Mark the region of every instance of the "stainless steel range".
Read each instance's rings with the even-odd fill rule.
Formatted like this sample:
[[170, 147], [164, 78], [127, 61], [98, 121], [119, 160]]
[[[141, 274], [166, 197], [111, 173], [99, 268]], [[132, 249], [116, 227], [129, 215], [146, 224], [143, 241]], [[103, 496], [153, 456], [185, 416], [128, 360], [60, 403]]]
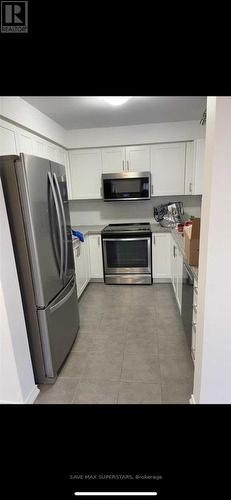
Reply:
[[130, 223], [128, 224], [110, 224], [103, 229], [101, 234], [102, 242], [104, 270], [104, 281], [108, 284], [152, 284], [152, 250], [151, 239], [152, 235], [149, 223]]

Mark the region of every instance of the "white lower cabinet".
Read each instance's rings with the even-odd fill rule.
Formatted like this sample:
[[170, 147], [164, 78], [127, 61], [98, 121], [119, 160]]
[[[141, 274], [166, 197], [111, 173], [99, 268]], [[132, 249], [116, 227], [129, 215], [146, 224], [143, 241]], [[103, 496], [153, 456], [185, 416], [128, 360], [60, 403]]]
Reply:
[[95, 234], [93, 235], [89, 235], [89, 258], [90, 266], [89, 264], [90, 272], [90, 278], [93, 279], [103, 279], [103, 263], [102, 252], [101, 235], [99, 234]]
[[93, 235], [88, 235], [84, 236], [84, 242], [80, 242], [79, 240], [74, 241], [73, 246], [76, 276], [77, 288], [77, 295], [79, 299], [81, 295], [89, 282], [90, 281], [99, 280], [103, 280], [103, 261], [102, 257], [101, 236], [100, 234], [95, 234]]
[[171, 233], [160, 234], [155, 232], [152, 236], [152, 257], [153, 279], [156, 282], [160, 281], [165, 281], [169, 282], [171, 278], [170, 252], [171, 250]]
[[193, 312], [192, 331], [192, 340], [191, 353], [193, 361], [194, 363], [195, 359], [196, 341], [196, 337], [197, 317], [197, 312], [198, 292], [198, 283], [196, 279], [194, 277], [194, 281], [193, 300]]
[[180, 312], [181, 314], [182, 300], [182, 295], [183, 273], [183, 256], [177, 245], [174, 240], [172, 236], [171, 239], [171, 271], [172, 283], [177, 303]]
[[88, 244], [88, 237], [85, 237], [85, 241], [83, 242], [78, 241], [73, 244], [74, 245], [73, 249], [74, 253], [75, 268], [76, 274], [77, 289], [77, 293], [78, 299], [86, 287], [89, 281], [89, 267]]

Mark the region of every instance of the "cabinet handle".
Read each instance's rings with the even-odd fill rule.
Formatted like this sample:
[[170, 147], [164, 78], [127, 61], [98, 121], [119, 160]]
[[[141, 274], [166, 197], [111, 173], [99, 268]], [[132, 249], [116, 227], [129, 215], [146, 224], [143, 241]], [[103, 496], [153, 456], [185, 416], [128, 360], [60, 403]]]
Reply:
[[123, 170], [125, 170], [125, 164], [124, 166], [125, 162], [124, 159], [122, 163], [123, 163]]
[[100, 187], [100, 195], [102, 199], [102, 187]]
[[197, 312], [197, 306], [195, 305], [193, 305], [193, 309], [195, 312], [196, 314]]
[[153, 235], [153, 242], [155, 246], [155, 235]]
[[127, 159], [127, 170], [129, 170], [129, 161]]
[[80, 246], [78, 246], [77, 249], [77, 257], [81, 256], [80, 255]]
[[189, 192], [192, 193], [192, 182], [190, 182], [189, 185]]
[[100, 236], [98, 236], [98, 247], [100, 247]]
[[176, 255], [175, 253], [175, 250], [176, 248], [174, 244], [173, 249], [173, 255], [174, 259]]
[[153, 184], [151, 187], [151, 194], [153, 194]]

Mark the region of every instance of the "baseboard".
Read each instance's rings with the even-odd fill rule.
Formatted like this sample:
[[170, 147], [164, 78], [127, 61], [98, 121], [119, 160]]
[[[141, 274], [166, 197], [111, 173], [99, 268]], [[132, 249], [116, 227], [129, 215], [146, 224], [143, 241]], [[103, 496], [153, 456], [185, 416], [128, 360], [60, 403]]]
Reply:
[[91, 277], [90, 282], [96, 282], [94, 283], [100, 282], [98, 283], [102, 282], [103, 284], [104, 280], [103, 278], [92, 278]]
[[36, 384], [33, 389], [23, 404], [33, 404], [37, 397], [40, 392], [40, 391]]
[[194, 395], [192, 394], [190, 399], [189, 402], [191, 404], [196, 404], [196, 402], [194, 398]]
[[15, 404], [33, 404], [37, 397], [40, 391], [36, 385], [35, 385], [31, 392], [27, 397], [25, 401], [17, 402], [19, 401], [12, 401], [0, 400], [0, 404], [10, 404], [8, 405]]

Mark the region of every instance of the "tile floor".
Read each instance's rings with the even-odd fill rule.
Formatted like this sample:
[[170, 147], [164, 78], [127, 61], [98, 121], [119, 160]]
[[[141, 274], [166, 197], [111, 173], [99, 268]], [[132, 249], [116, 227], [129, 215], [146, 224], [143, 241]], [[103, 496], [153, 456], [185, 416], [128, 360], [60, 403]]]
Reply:
[[181, 319], [170, 284], [159, 284], [142, 286], [132, 285], [107, 285], [100, 283], [90, 283], [79, 301], [81, 327], [76, 340], [55, 384], [40, 386], [41, 391], [35, 403], [40, 404], [141, 404], [188, 404], [192, 391], [193, 365], [184, 333]]

